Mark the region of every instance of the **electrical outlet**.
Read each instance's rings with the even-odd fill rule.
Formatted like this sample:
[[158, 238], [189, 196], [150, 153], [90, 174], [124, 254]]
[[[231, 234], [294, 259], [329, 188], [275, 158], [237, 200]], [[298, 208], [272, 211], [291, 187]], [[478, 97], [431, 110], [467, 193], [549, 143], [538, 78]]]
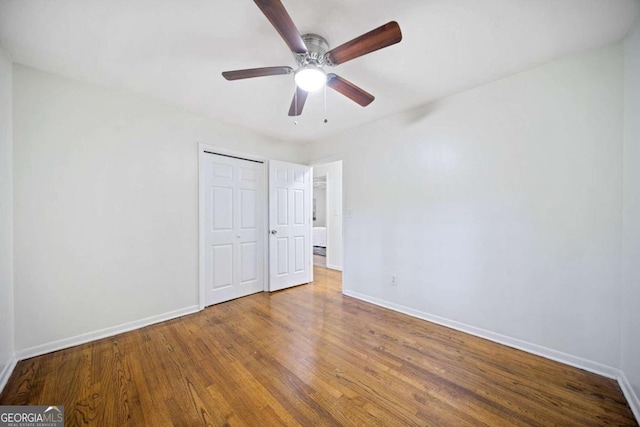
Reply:
[[396, 275], [392, 275], [391, 278], [391, 285], [393, 286], [397, 286], [398, 284], [398, 279]]

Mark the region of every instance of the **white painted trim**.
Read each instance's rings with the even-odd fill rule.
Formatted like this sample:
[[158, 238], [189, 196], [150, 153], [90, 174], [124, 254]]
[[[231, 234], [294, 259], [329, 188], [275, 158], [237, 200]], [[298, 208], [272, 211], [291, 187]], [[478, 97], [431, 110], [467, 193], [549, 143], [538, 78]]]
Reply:
[[329, 264], [326, 264], [326, 267], [330, 269], [339, 271], [343, 271], [342, 268], [342, 267]]
[[16, 352], [16, 357], [20, 360], [22, 360], [90, 342], [138, 329], [154, 324], [177, 318], [186, 315], [195, 313], [199, 311], [198, 305], [192, 306], [130, 322], [123, 324], [94, 331], [28, 348]]
[[199, 215], [198, 224], [198, 240], [199, 256], [198, 254], [199, 265], [198, 296], [199, 294], [198, 305], [199, 310], [203, 310], [205, 307], [205, 278], [204, 259], [205, 255], [204, 244], [204, 214], [205, 198], [203, 182], [204, 184], [204, 171], [203, 162], [204, 152], [206, 149], [204, 144], [200, 143], [198, 145], [198, 192], [199, 196], [198, 203]]
[[[200, 142], [198, 144], [198, 183], [199, 205], [198, 209], [199, 215], [198, 240], [199, 248], [199, 300], [198, 304], [199, 310], [205, 309], [205, 273], [204, 268], [205, 262], [204, 258], [205, 254], [204, 247], [204, 212], [205, 204], [203, 159], [206, 154], [205, 151], [208, 151], [224, 155], [228, 155], [263, 162], [264, 166], [264, 172], [263, 189], [264, 229], [268, 232], [269, 228], [268, 217], [268, 178], [269, 160], [261, 156], [253, 154], [207, 144]], [[265, 240], [263, 252], [263, 291], [268, 293], [269, 287], [269, 269], [268, 246], [269, 242], [268, 237]]]
[[308, 268], [310, 272], [310, 277], [309, 283], [314, 282], [314, 264], [313, 241], [313, 197], [314, 189], [313, 185], [314, 179], [313, 170], [313, 166], [309, 166], [309, 178], [310, 182], [308, 190], [308, 202], [310, 207], [309, 211], [308, 224], [308, 232], [310, 237], [308, 247], [309, 255]]
[[16, 357], [15, 352], [0, 374], [0, 392], [3, 390], [15, 368], [18, 361]]
[[[341, 189], [342, 199], [340, 205], [341, 205], [340, 220], [342, 226], [341, 247], [343, 265], [344, 265], [345, 249], [345, 217], [344, 200], [345, 196], [344, 185], [344, 161], [342, 158], [338, 158], [332, 161], [320, 162], [314, 162], [311, 167], [319, 167], [334, 163], [341, 162], [340, 166], [341, 176]], [[326, 259], [330, 259], [329, 255], [336, 244], [332, 245], [330, 237], [331, 233], [329, 225], [329, 217], [334, 214], [329, 212], [328, 205], [330, 198], [329, 187], [330, 189], [331, 175], [329, 171], [326, 176], [327, 177], [326, 198], [327, 207], [326, 218], [327, 237], [326, 240]], [[327, 264], [326, 267], [338, 271], [343, 271], [343, 267], [341, 266], [331, 264]], [[313, 192], [313, 186], [312, 188], [312, 194]]]
[[264, 219], [264, 230], [266, 231], [267, 235], [264, 246], [264, 292], [271, 292], [270, 287], [270, 279], [271, 281], [270, 269], [271, 265], [270, 254], [271, 237], [270, 233], [271, 229], [270, 218], [270, 185], [269, 181], [270, 173], [270, 160], [266, 160], [265, 163], [264, 174], [265, 172], [264, 181], [265, 188], [264, 193], [264, 202], [263, 204], [265, 212]]
[[270, 261], [269, 257], [270, 239], [269, 206], [269, 160], [265, 160], [264, 163], [263, 174], [264, 172], [263, 183], [264, 188], [263, 195], [263, 208], [264, 212], [263, 219], [263, 228], [267, 236], [264, 238], [263, 253], [263, 292], [269, 292], [270, 282], [269, 284], [270, 276]]
[[380, 306], [447, 327], [517, 349], [578, 368], [612, 379], [618, 380], [620, 373], [619, 369], [606, 365], [528, 342], [448, 319], [434, 315], [393, 303], [348, 290], [343, 290], [343, 294]]
[[624, 372], [625, 371], [620, 371], [618, 379], [619, 384], [625, 396], [628, 403], [632, 410], [637, 421], [640, 423], [640, 398], [635, 392]]

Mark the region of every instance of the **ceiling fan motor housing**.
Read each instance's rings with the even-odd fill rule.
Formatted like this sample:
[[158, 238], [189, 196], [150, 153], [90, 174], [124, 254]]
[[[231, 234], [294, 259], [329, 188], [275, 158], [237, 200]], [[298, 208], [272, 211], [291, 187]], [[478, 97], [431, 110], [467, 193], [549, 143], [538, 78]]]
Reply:
[[329, 48], [328, 42], [322, 36], [311, 33], [309, 34], [305, 34], [301, 36], [307, 48], [308, 52], [296, 55], [296, 59], [299, 66], [302, 67], [309, 64], [313, 64], [320, 67], [324, 66], [327, 62], [325, 54], [328, 52]]

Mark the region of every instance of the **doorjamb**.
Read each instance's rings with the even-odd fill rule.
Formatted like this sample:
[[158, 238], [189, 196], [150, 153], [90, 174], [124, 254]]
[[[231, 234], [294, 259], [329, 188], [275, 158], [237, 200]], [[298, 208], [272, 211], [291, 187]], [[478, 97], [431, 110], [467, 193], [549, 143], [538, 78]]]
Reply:
[[[344, 275], [346, 263], [345, 238], [347, 230], [345, 213], [347, 210], [345, 207], [345, 195], [344, 176], [345, 164], [347, 161], [345, 157], [341, 155], [331, 155], [309, 163], [312, 168], [320, 167], [326, 164], [333, 163], [338, 161], [342, 161], [342, 198], [341, 202], [342, 210], [341, 214], [342, 232], [342, 237], [341, 242], [342, 248], [342, 267], [340, 270]], [[327, 216], [331, 214], [328, 211]]]
[[[268, 159], [252, 153], [248, 153], [199, 142], [198, 145], [198, 178], [199, 206], [198, 210], [199, 216], [198, 238], [199, 244], [199, 268], [199, 293], [198, 302], [199, 310], [205, 309], [205, 295], [206, 289], [205, 285], [204, 234], [204, 211], [205, 205], [203, 160], [206, 155], [205, 151], [208, 151], [225, 155], [240, 157], [249, 160], [259, 161], [264, 163], [263, 174], [264, 174], [263, 185], [263, 210], [262, 214], [264, 223], [263, 230], [268, 232]], [[263, 291], [268, 291], [269, 268], [268, 261], [268, 239], [264, 237], [263, 254]]]

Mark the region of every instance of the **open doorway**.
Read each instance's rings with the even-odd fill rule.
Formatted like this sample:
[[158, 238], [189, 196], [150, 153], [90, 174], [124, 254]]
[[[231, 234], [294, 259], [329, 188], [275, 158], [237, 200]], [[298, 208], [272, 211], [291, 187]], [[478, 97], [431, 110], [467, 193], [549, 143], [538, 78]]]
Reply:
[[314, 172], [313, 183], [313, 227], [312, 231], [313, 249], [313, 260], [315, 266], [326, 267], [327, 230], [327, 228], [327, 175], [316, 175]]
[[342, 271], [343, 261], [343, 226], [342, 203], [342, 160], [313, 166], [313, 225], [312, 234], [314, 258], [314, 265], [331, 269]]

